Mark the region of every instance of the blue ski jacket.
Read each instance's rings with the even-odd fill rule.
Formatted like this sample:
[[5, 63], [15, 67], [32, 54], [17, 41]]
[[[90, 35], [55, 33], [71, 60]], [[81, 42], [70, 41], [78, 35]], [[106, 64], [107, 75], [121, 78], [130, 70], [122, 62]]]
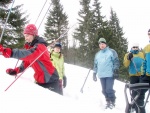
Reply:
[[129, 76], [139, 76], [144, 75], [142, 74], [146, 72], [142, 69], [145, 68], [141, 66], [143, 65], [145, 61], [144, 54], [142, 52], [136, 51], [138, 52], [130, 51], [133, 55], [133, 57], [131, 61], [129, 59], [128, 61], [128, 57], [127, 59], [129, 53], [127, 53], [125, 54], [123, 63], [125, 67], [128, 67], [129, 71]]
[[94, 63], [93, 72], [99, 75], [97, 76], [100, 78], [110, 77], [113, 77], [113, 73], [115, 69], [119, 69], [120, 63], [118, 57], [118, 55], [115, 50], [108, 47], [106, 47], [106, 48], [97, 52], [94, 59]]

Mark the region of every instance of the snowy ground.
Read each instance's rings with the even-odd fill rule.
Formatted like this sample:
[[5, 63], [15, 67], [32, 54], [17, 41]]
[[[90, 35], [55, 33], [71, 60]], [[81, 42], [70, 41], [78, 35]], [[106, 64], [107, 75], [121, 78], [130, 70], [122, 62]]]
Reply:
[[[2, 56], [0, 56], [1, 65], [0, 66], [0, 107], [0, 113], [112, 113], [112, 110], [104, 110], [105, 104], [104, 96], [102, 95], [101, 90], [100, 82], [99, 81], [95, 82], [92, 80], [92, 72], [91, 70], [83, 89], [83, 93], [80, 92], [81, 88], [88, 73], [89, 69], [84, 68], [68, 64], [65, 64], [65, 70], [67, 78], [68, 81], [67, 86], [64, 90], [64, 96], [61, 96], [55, 93], [34, 84], [33, 73], [34, 73], [32, 69], [30, 68], [18, 79], [15, 82], [15, 78], [6, 74], [5, 71], [8, 68], [14, 68], [18, 60], [14, 59], [7, 59]], [[124, 95], [124, 89], [125, 83], [123, 83], [115, 79], [115, 83], [114, 88], [116, 91], [116, 106], [114, 110], [113, 108], [113, 112], [118, 113], [125, 113], [125, 104], [126, 106]], [[150, 110], [147, 108], [150, 108], [150, 104], [148, 103], [146, 107], [147, 111], [147, 113], [150, 113]]]

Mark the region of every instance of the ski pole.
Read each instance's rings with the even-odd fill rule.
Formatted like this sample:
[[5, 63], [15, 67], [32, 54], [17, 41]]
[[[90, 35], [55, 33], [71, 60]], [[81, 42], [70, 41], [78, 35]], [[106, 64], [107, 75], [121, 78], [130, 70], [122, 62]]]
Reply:
[[39, 29], [46, 15], [50, 8], [52, 4], [53, 3], [51, 3], [46, 12], [38, 28]]
[[133, 61], [133, 57], [131, 60], [132, 61], [135, 68], [137, 75], [138, 73], [138, 72], [135, 62]]
[[35, 25], [38, 19], [41, 14], [41, 12], [42, 12], [44, 7], [45, 7], [47, 0], [46, 0], [38, 16], [35, 22]]
[[86, 77], [82, 87], [81, 88], [80, 92], [83, 93], [83, 89], [88, 77], [91, 70], [91, 68], [90, 68]]
[[13, 85], [18, 78], [20, 78], [23, 73], [34, 63], [35, 63], [36, 60], [44, 54], [44, 52], [48, 49], [44, 49], [46, 50], [44, 51], [31, 63], [21, 74], [16, 77], [16, 79], [4, 90], [6, 91]]
[[1, 41], [4, 33], [5, 27], [6, 29], [6, 24], [9, 18], [13, 5], [15, 1], [16, 0], [13, 0], [12, 5], [9, 11], [8, 15], [6, 19], [6, 21], [4, 25], [2, 33], [0, 39], [0, 43]]

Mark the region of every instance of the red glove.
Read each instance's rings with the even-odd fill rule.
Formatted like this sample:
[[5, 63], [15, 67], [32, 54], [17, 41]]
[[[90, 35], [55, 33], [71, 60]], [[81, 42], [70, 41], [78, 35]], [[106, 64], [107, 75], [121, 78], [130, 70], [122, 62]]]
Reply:
[[8, 68], [6, 71], [7, 74], [12, 75], [17, 75], [19, 72], [19, 68], [11, 69], [13, 68]]
[[9, 48], [4, 48], [0, 43], [0, 51], [4, 57], [9, 58], [11, 56], [12, 52], [13, 51]]

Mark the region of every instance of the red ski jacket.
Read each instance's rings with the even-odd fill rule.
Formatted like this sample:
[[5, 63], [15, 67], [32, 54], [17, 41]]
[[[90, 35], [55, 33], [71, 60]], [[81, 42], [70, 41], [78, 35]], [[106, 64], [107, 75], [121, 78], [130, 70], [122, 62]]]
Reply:
[[[57, 72], [54, 66], [53, 67], [51, 60], [50, 62], [50, 57], [49, 53], [47, 49], [47, 44], [44, 40], [43, 38], [39, 37], [35, 37], [35, 39], [31, 42], [33, 43], [26, 43], [24, 47], [26, 49], [12, 49], [12, 53], [11, 58], [16, 58], [22, 60], [22, 62], [20, 66], [17, 68], [19, 68], [19, 72], [23, 72], [32, 62], [31, 68], [32, 67], [35, 73], [34, 72], [34, 77], [37, 83], [50, 83], [59, 79], [58, 73]], [[33, 64], [33, 61], [38, 57], [40, 57], [34, 62]]]

